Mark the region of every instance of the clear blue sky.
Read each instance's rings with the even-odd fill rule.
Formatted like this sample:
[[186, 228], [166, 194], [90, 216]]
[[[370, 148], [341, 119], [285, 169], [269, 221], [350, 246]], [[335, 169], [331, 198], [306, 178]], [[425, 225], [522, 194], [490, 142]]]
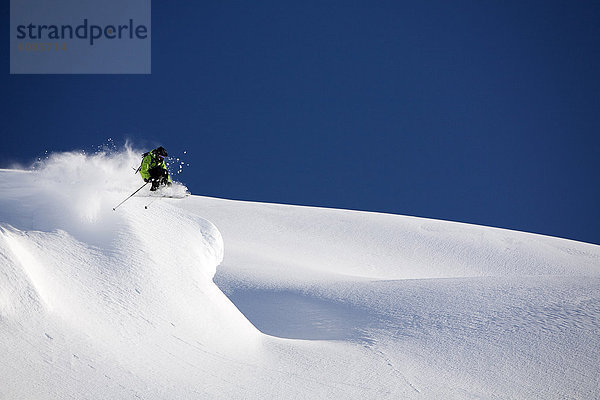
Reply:
[[[113, 137], [119, 144], [130, 138], [140, 147], [163, 146], [190, 163], [181, 178], [195, 194], [251, 200], [389, 212], [496, 226], [600, 243], [600, 3], [589, 1], [345, 1], [305, 2], [265, 1], [254, 2], [154, 1], [152, 5], [152, 75], [9, 75], [8, 51], [3, 52], [4, 73], [2, 77], [0, 167], [15, 161], [26, 163], [48, 151], [90, 149]], [[8, 46], [8, 1], [0, 6], [6, 24], [2, 34]]]

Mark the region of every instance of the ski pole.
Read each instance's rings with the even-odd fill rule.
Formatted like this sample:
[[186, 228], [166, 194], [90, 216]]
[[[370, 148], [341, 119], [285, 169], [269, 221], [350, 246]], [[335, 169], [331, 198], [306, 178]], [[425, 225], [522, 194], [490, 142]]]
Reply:
[[112, 209], [114, 210], [112, 211], [116, 211], [116, 207], [117, 208], [125, 202], [132, 197], [149, 183], [150, 182], [147, 182], [143, 185], [129, 196], [124, 200]]
[[157, 200], [159, 200], [162, 198], [160, 197], [156, 197], [153, 199], [146, 205], [145, 206], [144, 208], [147, 209], [148, 209], [148, 208], [151, 204]]

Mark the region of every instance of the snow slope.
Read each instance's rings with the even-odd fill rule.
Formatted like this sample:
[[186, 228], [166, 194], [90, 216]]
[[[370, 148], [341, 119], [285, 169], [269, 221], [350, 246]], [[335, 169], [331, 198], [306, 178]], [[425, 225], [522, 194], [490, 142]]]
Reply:
[[140, 162], [138, 152], [127, 150], [119, 153], [87, 155], [72, 153], [55, 154], [33, 171], [0, 170], [0, 399], [115, 398], [169, 399], [256, 398], [457, 398], [600, 398], [600, 246], [531, 234], [449, 222], [374, 213], [234, 201], [195, 196], [180, 200], [155, 200], [136, 196], [113, 212], [111, 208], [142, 184], [130, 168]]

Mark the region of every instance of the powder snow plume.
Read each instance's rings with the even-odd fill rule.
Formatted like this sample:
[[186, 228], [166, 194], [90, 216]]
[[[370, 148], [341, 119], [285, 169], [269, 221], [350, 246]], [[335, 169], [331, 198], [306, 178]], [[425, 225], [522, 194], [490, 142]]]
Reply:
[[[113, 226], [115, 218], [112, 208], [145, 183], [135, 169], [140, 165], [143, 151], [126, 144], [122, 149], [101, 149], [91, 154], [81, 151], [61, 152], [51, 153], [44, 159], [38, 159], [29, 170], [20, 171], [20, 187], [7, 187], [0, 201], [0, 205], [13, 201], [18, 198], [24, 198], [28, 200], [21, 203], [21, 209], [9, 218], [9, 222], [18, 225], [24, 225], [32, 229], [46, 230], [56, 228], [82, 233], [86, 231], [93, 232], [93, 238], [98, 239], [98, 232], [107, 233]], [[183, 193], [188, 189], [180, 184], [176, 184], [173, 189]], [[147, 189], [138, 194], [147, 194]]]

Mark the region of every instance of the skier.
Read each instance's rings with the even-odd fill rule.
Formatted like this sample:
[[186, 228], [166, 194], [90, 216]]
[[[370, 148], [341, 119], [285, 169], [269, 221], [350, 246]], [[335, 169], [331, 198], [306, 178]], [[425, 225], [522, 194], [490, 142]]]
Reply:
[[147, 153], [145, 152], [139, 171], [145, 182], [151, 182], [152, 184], [150, 191], [156, 191], [161, 186], [165, 185], [170, 186], [172, 183], [171, 178], [164, 162], [164, 158], [168, 156], [167, 151], [161, 146]]

